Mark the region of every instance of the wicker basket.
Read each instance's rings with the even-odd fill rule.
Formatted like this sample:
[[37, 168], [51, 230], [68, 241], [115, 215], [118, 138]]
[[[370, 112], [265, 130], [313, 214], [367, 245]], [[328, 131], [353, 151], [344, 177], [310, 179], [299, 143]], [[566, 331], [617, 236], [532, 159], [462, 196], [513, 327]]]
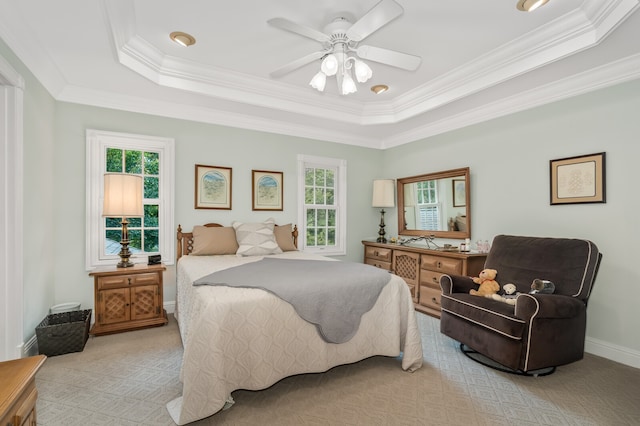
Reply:
[[82, 352], [88, 338], [92, 310], [88, 309], [47, 315], [36, 328], [36, 333], [39, 353], [49, 356], [54, 356], [74, 352]]

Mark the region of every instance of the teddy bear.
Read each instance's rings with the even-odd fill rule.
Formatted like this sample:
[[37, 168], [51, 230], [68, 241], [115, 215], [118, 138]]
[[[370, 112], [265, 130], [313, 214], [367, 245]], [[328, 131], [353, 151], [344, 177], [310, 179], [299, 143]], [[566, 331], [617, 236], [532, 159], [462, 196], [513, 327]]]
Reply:
[[491, 297], [495, 300], [503, 302], [512, 305], [516, 305], [516, 299], [519, 294], [516, 290], [515, 284], [511, 283], [506, 283], [503, 287], [504, 294], [493, 294]]
[[468, 292], [472, 295], [487, 297], [491, 298], [493, 294], [497, 293], [500, 288], [499, 284], [494, 280], [497, 274], [497, 270], [493, 269], [485, 269], [480, 272], [478, 277], [473, 277], [472, 279], [474, 283], [479, 284], [478, 290], [472, 289]]

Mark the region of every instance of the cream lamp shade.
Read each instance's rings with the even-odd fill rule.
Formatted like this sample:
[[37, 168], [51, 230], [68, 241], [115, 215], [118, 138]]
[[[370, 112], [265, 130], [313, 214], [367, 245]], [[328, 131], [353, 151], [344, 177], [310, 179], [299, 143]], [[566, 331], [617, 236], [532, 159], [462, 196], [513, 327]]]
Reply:
[[373, 181], [373, 188], [372, 207], [382, 208], [395, 206], [394, 187], [394, 180], [390, 179], [379, 179]]
[[142, 177], [136, 175], [116, 173], [108, 173], [104, 175], [104, 194], [103, 217], [139, 217], [143, 216], [143, 192]]

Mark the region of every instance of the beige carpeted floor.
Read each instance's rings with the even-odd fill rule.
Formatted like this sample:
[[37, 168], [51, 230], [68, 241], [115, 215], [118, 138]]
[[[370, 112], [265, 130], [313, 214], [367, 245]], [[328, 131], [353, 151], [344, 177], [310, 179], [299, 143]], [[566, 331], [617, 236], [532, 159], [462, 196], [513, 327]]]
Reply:
[[[503, 373], [481, 366], [461, 354], [456, 342], [440, 334], [438, 320], [418, 313], [426, 364], [414, 373], [402, 372], [398, 358], [374, 357], [352, 365], [337, 367], [326, 373], [302, 375], [285, 379], [263, 391], [237, 391], [233, 393], [236, 404], [230, 409], [198, 422], [192, 425], [505, 425], [640, 425], [640, 370], [587, 354], [584, 360], [559, 368], [553, 375], [542, 377], [524, 377]], [[168, 326], [106, 336], [90, 338], [83, 352], [50, 357], [37, 375], [38, 399], [38, 424], [43, 426], [140, 425], [174, 425], [165, 408], [166, 402], [180, 395], [181, 387], [178, 377], [182, 353], [181, 343], [176, 323], [172, 318]]]

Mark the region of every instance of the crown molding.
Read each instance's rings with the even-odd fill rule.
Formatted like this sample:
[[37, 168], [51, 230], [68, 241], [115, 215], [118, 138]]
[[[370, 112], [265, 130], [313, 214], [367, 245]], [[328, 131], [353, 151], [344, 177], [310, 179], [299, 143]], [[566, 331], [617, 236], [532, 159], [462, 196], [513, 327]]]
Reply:
[[435, 122], [429, 123], [395, 135], [381, 142], [380, 148], [385, 149], [394, 147], [465, 127], [558, 101], [580, 95], [640, 78], [640, 54], [636, 54], [617, 61], [540, 86], [528, 90], [515, 95], [498, 100], [480, 107], [471, 109]]

